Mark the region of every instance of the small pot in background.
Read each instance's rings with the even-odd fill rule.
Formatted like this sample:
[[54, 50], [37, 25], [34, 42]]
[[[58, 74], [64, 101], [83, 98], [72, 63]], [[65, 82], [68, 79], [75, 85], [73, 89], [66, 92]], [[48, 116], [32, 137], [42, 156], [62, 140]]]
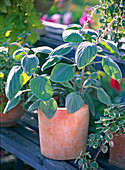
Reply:
[[125, 134], [120, 134], [122, 135], [116, 136], [113, 138], [114, 146], [115, 147], [110, 147], [110, 156], [109, 163], [123, 169], [125, 169]]

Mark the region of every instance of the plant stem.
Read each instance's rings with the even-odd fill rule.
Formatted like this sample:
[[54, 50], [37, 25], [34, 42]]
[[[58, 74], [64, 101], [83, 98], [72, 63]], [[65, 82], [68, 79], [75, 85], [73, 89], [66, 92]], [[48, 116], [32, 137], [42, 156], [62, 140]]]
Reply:
[[80, 92], [82, 93], [83, 92], [83, 88], [84, 76], [85, 67], [83, 67], [81, 75], [81, 85]]
[[92, 160], [95, 161], [96, 161], [96, 160], [99, 155], [99, 154], [101, 151], [103, 147], [102, 145], [99, 151], [98, 151], [94, 159]]
[[62, 58], [66, 59], [72, 62], [73, 63], [75, 62], [73, 61], [72, 60], [68, 58], [63, 56]]
[[20, 44], [16, 42], [12, 42], [14, 43], [10, 43], [10, 45], [16, 45], [22, 49], [27, 56], [28, 54], [27, 53], [21, 45], [22, 44]]

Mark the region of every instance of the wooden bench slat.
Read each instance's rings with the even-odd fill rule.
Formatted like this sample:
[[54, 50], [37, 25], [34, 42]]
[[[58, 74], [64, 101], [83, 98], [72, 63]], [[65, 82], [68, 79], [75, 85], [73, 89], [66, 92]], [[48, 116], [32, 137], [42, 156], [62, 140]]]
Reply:
[[[18, 133], [19, 129], [21, 131], [23, 132], [21, 126], [20, 129], [17, 125], [17, 127], [9, 128], [1, 128], [1, 145], [4, 149], [8, 150], [8, 151], [16, 156], [20, 159], [27, 163], [36, 169], [43, 169], [47, 168], [48, 170], [50, 169], [55, 170], [63, 170], [65, 169], [69, 170], [73, 170], [77, 169], [73, 167], [69, 164], [63, 161], [57, 161], [45, 158], [40, 152], [40, 148], [39, 145], [35, 144], [36, 142], [35, 143], [30, 141], [28, 138], [32, 136], [32, 133], [29, 129], [29, 133], [27, 130], [23, 135]], [[35, 137], [34, 138], [35, 141], [39, 139]], [[17, 128], [18, 130], [14, 130], [14, 128]], [[43, 165], [39, 164], [42, 162]]]

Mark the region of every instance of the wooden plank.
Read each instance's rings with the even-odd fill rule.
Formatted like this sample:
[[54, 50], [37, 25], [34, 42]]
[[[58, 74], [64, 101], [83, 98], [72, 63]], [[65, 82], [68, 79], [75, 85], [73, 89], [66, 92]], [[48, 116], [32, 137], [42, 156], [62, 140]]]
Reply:
[[101, 158], [97, 160], [98, 163], [100, 167], [104, 168], [106, 170], [124, 170], [120, 168], [119, 168], [108, 163], [108, 160], [105, 158]]
[[[40, 152], [40, 150], [39, 146], [33, 143], [24, 137], [17, 133], [13, 131], [13, 128], [1, 128], [1, 136], [0, 134], [1, 140], [1, 147], [2, 147], [7, 150], [11, 153], [13, 154], [23, 161], [27, 163], [36, 169], [42, 170], [40, 169], [47, 170], [45, 169], [56, 170], [65, 170], [65, 169], [69, 170], [73, 170], [77, 169], [73, 167], [67, 163], [62, 161], [57, 161], [45, 158]], [[29, 137], [29, 134], [28, 133], [24, 134], [27, 136], [28, 135]], [[14, 127], [17, 128], [19, 127]]]

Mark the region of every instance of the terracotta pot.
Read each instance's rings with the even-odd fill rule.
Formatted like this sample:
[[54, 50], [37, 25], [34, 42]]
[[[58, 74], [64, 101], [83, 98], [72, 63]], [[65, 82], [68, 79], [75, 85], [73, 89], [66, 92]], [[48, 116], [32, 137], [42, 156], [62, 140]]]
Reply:
[[45, 156], [52, 159], [61, 160], [65, 160], [74, 159], [78, 156], [80, 151], [83, 150], [84, 153], [86, 150], [86, 146], [88, 133], [89, 117], [89, 110], [88, 105], [83, 105], [83, 107], [78, 111], [72, 114], [69, 113], [66, 108], [58, 108], [53, 118], [49, 119], [47, 119], [39, 107], [38, 111], [39, 129], [40, 139], [41, 153]]
[[10, 110], [7, 114], [2, 114], [4, 113], [0, 112], [0, 127], [9, 127], [14, 126], [19, 119], [24, 115], [25, 111], [23, 108], [22, 104], [22, 100], [18, 105], [11, 109]]
[[114, 146], [115, 147], [110, 147], [110, 156], [109, 163], [114, 165], [120, 168], [125, 169], [125, 134], [121, 134], [123, 135], [116, 136], [113, 138]]

